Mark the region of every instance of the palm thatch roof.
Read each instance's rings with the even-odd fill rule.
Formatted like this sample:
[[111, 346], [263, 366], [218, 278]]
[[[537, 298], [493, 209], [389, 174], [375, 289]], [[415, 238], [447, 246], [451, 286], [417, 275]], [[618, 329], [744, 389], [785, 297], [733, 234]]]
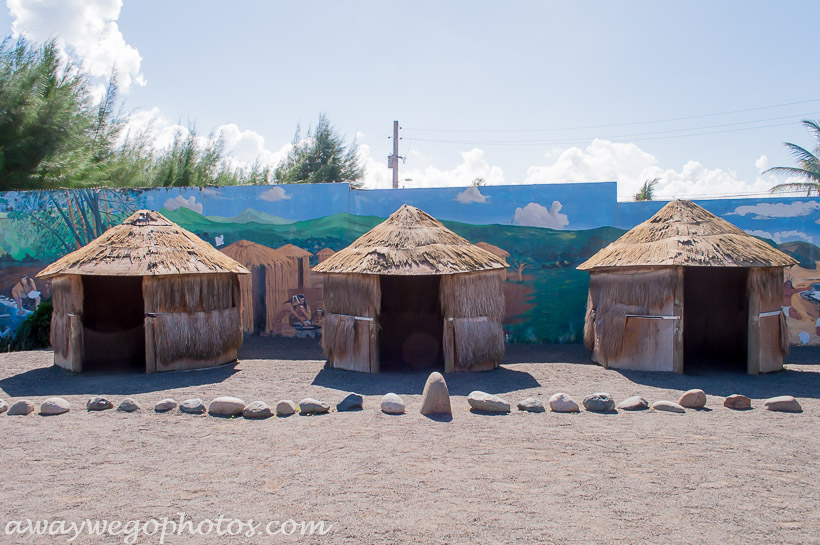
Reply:
[[781, 267], [795, 265], [797, 261], [763, 241], [746, 233], [739, 228], [690, 201], [678, 200], [670, 202], [649, 219], [634, 228], [578, 266], [579, 271], [607, 267], [652, 266], [704, 266], [727, 267]]
[[320, 263], [312, 270], [324, 273], [351, 273], [385, 275], [441, 275], [503, 269], [508, 266], [504, 259], [478, 247], [448, 229], [430, 215], [412, 206], [403, 205], [385, 221], [363, 235], [349, 246]]
[[499, 247], [483, 241], [476, 243], [476, 246], [485, 250], [500, 258], [505, 259], [511, 256], [511, 253]]
[[180, 227], [157, 212], [148, 210], [140, 210], [129, 217], [121, 224], [110, 229], [85, 246], [59, 259], [40, 272], [37, 276], [43, 278], [64, 274], [108, 276], [158, 276], [184, 274], [223, 273], [248, 274], [247, 269], [192, 233]]
[[286, 244], [276, 249], [276, 251], [283, 255], [287, 257], [297, 257], [295, 258], [309, 257], [313, 255], [312, 253], [306, 250], [292, 244]]
[[247, 267], [279, 264], [283, 266], [290, 266], [290, 261], [278, 251], [266, 246], [246, 240], [240, 240], [221, 249], [222, 252], [243, 265]]

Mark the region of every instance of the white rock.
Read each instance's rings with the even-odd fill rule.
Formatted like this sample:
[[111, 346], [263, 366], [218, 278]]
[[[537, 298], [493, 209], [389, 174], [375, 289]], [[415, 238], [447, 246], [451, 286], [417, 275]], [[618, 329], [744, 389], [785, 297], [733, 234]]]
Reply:
[[0, 415], [8, 410], [8, 405], [5, 401], [1, 400], [0, 401]]
[[23, 399], [25, 400], [20, 400], [12, 404], [8, 410], [8, 415], [27, 415], [33, 412], [35, 408], [34, 404], [31, 401]]
[[494, 412], [505, 413], [511, 411], [511, 404], [499, 396], [480, 391], [474, 391], [469, 394], [467, 399], [468, 403], [473, 410], [483, 412]]
[[421, 414], [426, 415], [444, 414], [448, 415], [452, 413], [449, 391], [444, 377], [439, 372], [432, 372], [428, 378], [425, 384], [422, 396]]
[[253, 401], [244, 408], [243, 413], [244, 418], [251, 419], [262, 419], [272, 417], [274, 413], [266, 403], [262, 401]]
[[330, 408], [330, 404], [311, 398], [304, 398], [299, 403], [299, 410], [301, 415], [318, 414], [323, 414], [328, 412]]
[[87, 411], [101, 411], [111, 409], [113, 406], [112, 402], [106, 398], [101, 396], [96, 396], [89, 399], [86, 404]]
[[707, 400], [705, 392], [700, 389], [690, 389], [683, 394], [679, 400], [678, 404], [684, 408], [699, 409], [705, 407]]
[[644, 398], [640, 396], [633, 396], [624, 400], [616, 406], [620, 409], [630, 411], [634, 411], [645, 410], [649, 408], [649, 402]]
[[209, 415], [218, 416], [237, 416], [242, 414], [246, 405], [245, 402], [238, 398], [229, 396], [221, 396], [212, 400], [208, 408]]
[[70, 408], [70, 405], [68, 401], [59, 397], [53, 397], [45, 400], [40, 407], [40, 414], [46, 416], [63, 414], [69, 412]]
[[184, 413], [191, 414], [202, 414], [206, 412], [206, 408], [205, 404], [203, 400], [199, 398], [194, 398], [186, 400], [179, 405], [179, 410]]
[[171, 410], [177, 407], [177, 402], [171, 398], [167, 398], [160, 401], [155, 404], [154, 409], [157, 412], [166, 412]]
[[141, 411], [140, 405], [132, 398], [126, 398], [121, 401], [116, 410], [122, 412], [134, 412]]
[[680, 404], [669, 401], [661, 400], [653, 403], [652, 405], [652, 409], [659, 411], [677, 413], [685, 413], [685, 409]]
[[551, 396], [549, 400], [549, 404], [551, 411], [561, 413], [575, 413], [580, 412], [580, 408], [577, 402], [574, 401], [567, 393], [560, 392]]
[[780, 412], [790, 412], [797, 413], [802, 412], [802, 408], [798, 401], [793, 396], [785, 395], [783, 396], [779, 396], [768, 399], [764, 402], [763, 408], [766, 410]]
[[380, 405], [382, 412], [389, 414], [403, 414], [406, 410], [406, 405], [401, 397], [394, 393], [388, 393], [383, 396]]
[[545, 412], [545, 407], [541, 401], [532, 397], [529, 397], [517, 403], [518, 409], [522, 411], [538, 413]]
[[277, 416], [289, 416], [295, 414], [297, 406], [295, 402], [291, 400], [282, 400], [277, 403], [276, 412]]

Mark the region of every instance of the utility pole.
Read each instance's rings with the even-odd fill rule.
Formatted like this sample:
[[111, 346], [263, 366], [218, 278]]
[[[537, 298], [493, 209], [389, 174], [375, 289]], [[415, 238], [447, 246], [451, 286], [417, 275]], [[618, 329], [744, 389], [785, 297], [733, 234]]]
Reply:
[[398, 189], [398, 183], [399, 179], [398, 172], [398, 160], [403, 158], [398, 155], [399, 151], [399, 141], [398, 132], [400, 127], [398, 121], [394, 121], [393, 126], [393, 152], [388, 158], [388, 165], [392, 170], [392, 185], [393, 189]]

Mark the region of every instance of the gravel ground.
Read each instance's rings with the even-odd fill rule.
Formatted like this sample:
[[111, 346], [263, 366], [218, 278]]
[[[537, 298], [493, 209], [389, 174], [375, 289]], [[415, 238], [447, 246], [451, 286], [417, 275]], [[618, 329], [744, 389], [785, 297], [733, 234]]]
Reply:
[[[32, 399], [36, 405], [52, 395], [71, 401], [72, 412], [54, 417], [0, 415], [0, 543], [66, 543], [66, 537], [3, 536], [9, 522], [26, 518], [75, 521], [86, 519], [142, 520], [185, 517], [196, 523], [219, 518], [263, 521], [324, 521], [332, 526], [326, 536], [171, 536], [164, 543], [266, 544], [487, 543], [820, 543], [820, 349], [794, 349], [785, 372], [764, 376], [718, 373], [693, 376], [609, 371], [591, 364], [583, 346], [509, 346], [503, 367], [490, 373], [447, 375], [454, 413], [450, 421], [431, 420], [417, 413], [426, 373], [367, 375], [325, 369], [314, 340], [248, 338], [237, 365], [208, 370], [153, 374], [90, 374], [75, 376], [51, 366], [51, 351], [0, 354], [0, 400]], [[475, 388], [500, 395], [513, 403], [531, 395], [545, 402], [553, 392], [565, 391], [579, 401], [587, 394], [604, 390], [619, 400], [632, 395], [676, 401], [683, 390], [696, 387], [707, 391], [707, 409], [682, 415], [654, 412], [578, 415], [514, 413], [498, 416], [470, 413], [465, 396]], [[150, 408], [161, 398], [236, 396], [248, 402], [313, 397], [335, 404], [352, 390], [365, 396], [364, 411], [252, 421], [180, 414], [155, 414]], [[135, 414], [85, 412], [85, 401], [92, 395], [106, 395], [116, 403], [128, 395], [138, 400], [145, 410]], [[762, 399], [781, 394], [795, 395], [804, 408], [802, 415], [762, 411]], [[378, 410], [379, 397], [390, 390], [404, 396], [409, 414], [389, 417]], [[722, 407], [723, 396], [741, 392], [754, 400], [752, 411], [736, 412]], [[74, 543], [123, 543], [123, 536], [85, 536]], [[156, 535], [138, 538], [135, 543], [160, 543]]]

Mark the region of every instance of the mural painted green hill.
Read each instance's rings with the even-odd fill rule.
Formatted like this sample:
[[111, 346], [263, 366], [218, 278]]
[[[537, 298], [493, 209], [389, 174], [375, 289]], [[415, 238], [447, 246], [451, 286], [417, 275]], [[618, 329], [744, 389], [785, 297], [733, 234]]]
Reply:
[[798, 260], [800, 266], [807, 269], [816, 269], [816, 261], [820, 260], [820, 248], [812, 243], [801, 241], [793, 241], [779, 244], [775, 246], [785, 253]]
[[236, 216], [229, 218], [217, 216], [206, 216], [207, 219], [217, 223], [254, 223], [261, 224], [284, 225], [295, 223], [293, 221], [259, 211], [249, 207]]

